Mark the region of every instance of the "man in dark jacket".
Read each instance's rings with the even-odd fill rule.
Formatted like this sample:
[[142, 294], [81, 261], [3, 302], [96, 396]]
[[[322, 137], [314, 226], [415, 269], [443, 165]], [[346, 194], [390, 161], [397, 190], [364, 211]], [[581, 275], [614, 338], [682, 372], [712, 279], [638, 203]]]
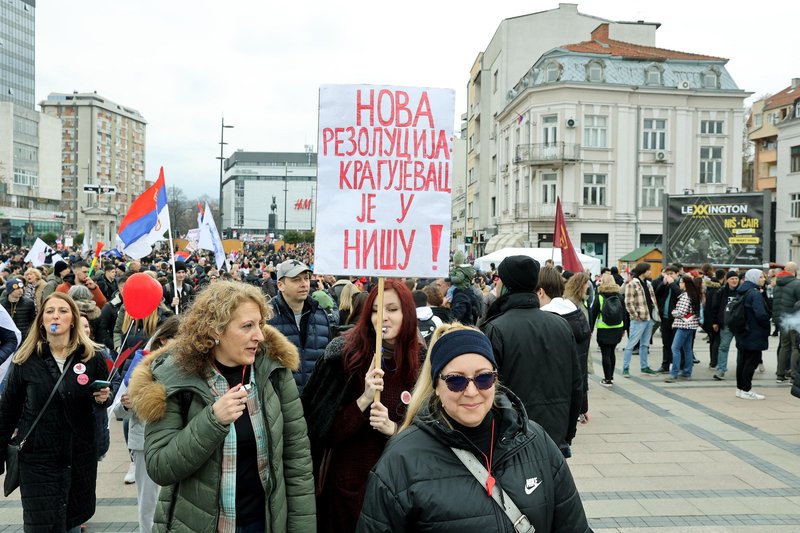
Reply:
[[165, 304], [174, 312], [177, 306], [180, 313], [186, 312], [194, 296], [194, 291], [192, 286], [188, 283], [184, 283], [187, 277], [187, 267], [185, 263], [181, 261], [175, 261], [175, 277], [177, 285], [171, 281], [164, 286], [163, 291], [163, 299]]
[[36, 317], [36, 310], [34, 301], [23, 296], [25, 282], [19, 278], [12, 277], [6, 282], [5, 293], [0, 301], [0, 304], [7, 310], [13, 321], [21, 333], [23, 340], [27, 335], [29, 330]]
[[300, 369], [293, 374], [299, 391], [302, 391], [318, 359], [323, 353], [331, 338], [330, 324], [327, 315], [315, 300], [309, 296], [311, 269], [302, 262], [291, 259], [279, 264], [277, 271], [277, 284], [279, 292], [270, 302], [274, 309], [275, 315], [268, 323], [276, 328], [296, 346], [300, 354]]
[[673, 323], [674, 319], [671, 313], [675, 308], [681, 292], [679, 285], [678, 267], [669, 264], [665, 269], [652, 283], [653, 288], [661, 318], [661, 324], [660, 328], [663, 346], [662, 361], [661, 365], [658, 371], [663, 374], [669, 373], [672, 360], [672, 343], [674, 338]]
[[719, 345], [716, 371], [713, 377], [716, 380], [723, 380], [727, 369], [728, 356], [731, 342], [734, 336], [730, 329], [725, 326], [725, 310], [733, 299], [735, 298], [740, 279], [737, 271], [733, 270], [726, 274], [724, 285], [718, 290], [714, 296], [712, 307], [713, 311], [711, 315], [705, 320], [712, 320], [712, 327], [714, 331], [718, 333], [720, 338]]
[[541, 425], [565, 454], [569, 453], [569, 447], [575, 434], [583, 393], [583, 378], [578, 356], [576, 342], [569, 324], [560, 316], [539, 309], [539, 301], [534, 291], [538, 283], [539, 263], [528, 256], [508, 256], [499, 266], [498, 273], [508, 293], [496, 300], [487, 312], [487, 319], [481, 328], [492, 343], [501, 382], [521, 397], [530, 418]]
[[752, 377], [761, 360], [763, 350], [768, 349], [768, 340], [770, 332], [770, 319], [764, 299], [759, 290], [765, 282], [765, 277], [762, 271], [758, 269], [749, 269], [745, 275], [745, 281], [737, 290], [737, 294], [744, 297], [745, 312], [747, 327], [744, 331], [735, 334], [737, 346], [739, 350], [737, 360], [737, 397], [750, 400], [763, 400], [765, 397], [752, 391]]
[[107, 301], [111, 299], [118, 290], [118, 286], [116, 278], [116, 268], [112, 262], [108, 261], [103, 266], [104, 270], [101, 276], [97, 281], [97, 285]]
[[42, 297], [42, 301], [55, 291], [58, 286], [64, 282], [64, 277], [72, 273], [71, 269], [67, 263], [63, 261], [57, 261], [55, 264], [51, 273], [47, 279], [47, 283], [43, 291]]
[[777, 352], [777, 363], [776, 382], [785, 383], [793, 377], [792, 373], [797, 370], [798, 356], [797, 335], [793, 329], [782, 326], [781, 322], [784, 317], [790, 315], [794, 312], [795, 306], [800, 300], [800, 280], [796, 277], [798, 265], [794, 262], [788, 262], [785, 266], [783, 271], [777, 275], [776, 284], [773, 290], [773, 318], [779, 329], [779, 344]]

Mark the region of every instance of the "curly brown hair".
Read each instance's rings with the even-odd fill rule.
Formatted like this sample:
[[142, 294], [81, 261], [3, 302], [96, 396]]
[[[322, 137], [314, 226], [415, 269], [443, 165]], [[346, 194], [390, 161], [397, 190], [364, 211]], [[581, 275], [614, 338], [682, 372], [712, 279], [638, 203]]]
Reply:
[[170, 347], [178, 364], [190, 373], [196, 374], [204, 378], [211, 374], [211, 353], [216, 344], [216, 340], [222, 336], [234, 313], [241, 304], [247, 301], [253, 302], [260, 308], [263, 328], [273, 315], [271, 307], [267, 303], [262, 292], [253, 286], [242, 282], [221, 280], [210, 284], [199, 293], [189, 311], [181, 320], [177, 335]]

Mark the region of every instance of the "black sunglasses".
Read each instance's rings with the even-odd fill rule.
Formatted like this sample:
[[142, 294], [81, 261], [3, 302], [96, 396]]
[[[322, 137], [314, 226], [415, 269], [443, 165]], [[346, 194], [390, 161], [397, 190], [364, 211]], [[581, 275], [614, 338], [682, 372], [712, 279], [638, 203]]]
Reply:
[[463, 392], [468, 386], [470, 382], [474, 383], [477, 389], [482, 390], [486, 390], [490, 388], [495, 384], [497, 378], [497, 374], [496, 370], [491, 372], [484, 372], [472, 378], [460, 375], [441, 375], [440, 377], [445, 383], [448, 389], [453, 392]]

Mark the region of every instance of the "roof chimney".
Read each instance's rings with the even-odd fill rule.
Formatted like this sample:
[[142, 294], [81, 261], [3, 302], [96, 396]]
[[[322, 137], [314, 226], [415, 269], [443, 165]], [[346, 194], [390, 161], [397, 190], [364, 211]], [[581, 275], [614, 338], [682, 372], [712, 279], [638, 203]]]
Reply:
[[800, 78], [793, 78], [791, 84], [792, 89], [796, 89], [796, 88], [800, 87]]
[[591, 35], [592, 40], [603, 42], [608, 42], [609, 38], [609, 23], [604, 23], [595, 28]]

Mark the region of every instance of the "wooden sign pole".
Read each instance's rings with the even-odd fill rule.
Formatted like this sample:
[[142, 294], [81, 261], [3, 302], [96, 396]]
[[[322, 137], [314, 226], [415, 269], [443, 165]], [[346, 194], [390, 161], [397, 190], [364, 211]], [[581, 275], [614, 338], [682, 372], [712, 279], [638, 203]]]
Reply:
[[[383, 329], [382, 325], [383, 321], [384, 306], [383, 302], [384, 298], [384, 284], [385, 278], [382, 276], [378, 278], [377, 300], [377, 316], [376, 339], [375, 353], [373, 362], [374, 368], [382, 368], [382, 345]], [[380, 391], [375, 391], [374, 403], [380, 403]], [[371, 312], [371, 310], [365, 310], [365, 312]]]

